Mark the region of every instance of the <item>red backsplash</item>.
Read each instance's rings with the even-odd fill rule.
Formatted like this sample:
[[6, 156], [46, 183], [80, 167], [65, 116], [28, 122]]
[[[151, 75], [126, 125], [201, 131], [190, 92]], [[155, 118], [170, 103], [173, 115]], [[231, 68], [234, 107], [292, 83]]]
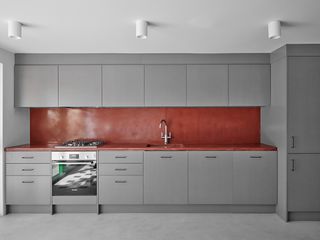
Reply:
[[238, 108], [230, 108], [222, 107], [220, 108], [36, 108], [30, 110], [30, 144], [37, 144], [58, 143], [77, 138], [97, 138], [105, 141], [108, 143], [161, 143], [159, 125], [161, 118], [166, 120], [173, 137], [171, 142], [175, 143], [196, 144], [237, 144], [260, 143], [260, 107]]

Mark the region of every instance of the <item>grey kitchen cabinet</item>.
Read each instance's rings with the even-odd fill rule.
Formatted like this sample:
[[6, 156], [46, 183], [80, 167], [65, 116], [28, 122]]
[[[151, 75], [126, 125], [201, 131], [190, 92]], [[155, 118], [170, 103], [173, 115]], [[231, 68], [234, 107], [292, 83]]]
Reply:
[[99, 204], [143, 204], [143, 176], [99, 176]]
[[16, 65], [15, 68], [15, 107], [58, 107], [58, 65]]
[[288, 153], [320, 153], [320, 109], [319, 111], [320, 101], [319, 93], [320, 85], [320, 57], [289, 57], [288, 60]]
[[43, 175], [48, 176], [52, 174], [52, 169], [50, 164], [35, 164], [29, 163], [27, 164], [6, 164], [6, 175], [8, 176], [12, 175], [13, 176], [18, 175], [16, 176], [29, 175]]
[[99, 151], [99, 163], [112, 163], [116, 164], [131, 163], [143, 163], [143, 151]]
[[126, 175], [132, 176], [137, 175], [143, 175], [143, 164], [100, 164], [99, 167], [99, 174], [102, 175]]
[[320, 210], [320, 154], [288, 154], [288, 207], [288, 211], [297, 212], [319, 212]]
[[24, 163], [29, 164], [33, 163], [35, 164], [46, 163], [51, 163], [50, 158], [51, 160], [51, 157], [50, 152], [46, 151], [19, 151], [15, 152], [6, 152], [6, 163], [16, 163], [22, 164]]
[[144, 106], [144, 65], [104, 65], [102, 68], [102, 75], [103, 101], [102, 105], [108, 107], [125, 107]]
[[102, 80], [101, 77], [101, 65], [59, 65], [59, 106], [66, 107], [97, 107], [102, 105], [102, 101], [101, 97], [102, 92], [101, 85]]
[[271, 92], [270, 66], [271, 65], [229, 65], [229, 106], [265, 106], [270, 104]]
[[147, 151], [144, 155], [144, 204], [188, 204], [188, 167], [187, 152], [183, 151]]
[[232, 204], [233, 166], [233, 152], [224, 151], [193, 151], [189, 153], [188, 162], [189, 160], [189, 176], [188, 180], [189, 196], [189, 204]]
[[228, 65], [187, 65], [187, 106], [228, 106]]
[[51, 201], [51, 176], [6, 176], [6, 204], [11, 205], [49, 205]]
[[277, 203], [277, 151], [265, 151], [261, 152], [249, 151], [238, 151], [234, 152], [233, 167], [233, 204], [260, 204], [273, 205]]
[[165, 106], [186, 106], [186, 90], [187, 92], [186, 83], [186, 65], [145, 65], [145, 106], [158, 106], [160, 107]]

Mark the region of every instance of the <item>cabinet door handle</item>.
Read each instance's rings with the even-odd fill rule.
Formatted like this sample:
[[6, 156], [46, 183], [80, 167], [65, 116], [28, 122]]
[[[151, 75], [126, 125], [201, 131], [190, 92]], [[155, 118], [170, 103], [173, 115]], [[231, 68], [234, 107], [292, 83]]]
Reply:
[[262, 158], [262, 156], [250, 156], [250, 158]]
[[116, 159], [126, 159], [128, 157], [126, 156], [115, 156]]
[[115, 168], [115, 171], [126, 171], [128, 169], [126, 168]]
[[294, 172], [295, 170], [295, 160], [293, 159], [291, 159], [291, 171]]
[[291, 148], [294, 149], [295, 147], [295, 136], [291, 136], [292, 141], [291, 144]]
[[34, 159], [34, 157], [32, 156], [22, 156], [22, 159]]
[[216, 156], [205, 156], [205, 158], [209, 159], [218, 158]]
[[22, 183], [34, 183], [34, 181], [22, 181]]
[[34, 169], [22, 169], [22, 171], [34, 171]]
[[116, 180], [115, 183], [127, 183], [127, 181], [125, 180]]
[[166, 159], [171, 159], [173, 157], [171, 156], [162, 156], [159, 158]]

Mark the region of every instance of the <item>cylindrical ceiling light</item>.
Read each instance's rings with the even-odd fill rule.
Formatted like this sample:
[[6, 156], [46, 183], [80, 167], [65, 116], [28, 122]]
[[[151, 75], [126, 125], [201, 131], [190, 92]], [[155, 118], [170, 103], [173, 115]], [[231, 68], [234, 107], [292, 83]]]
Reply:
[[8, 37], [14, 39], [21, 39], [22, 37], [22, 24], [20, 22], [16, 21], [8, 21]]
[[268, 25], [268, 35], [269, 39], [279, 39], [281, 36], [281, 22], [277, 20], [275, 21], [269, 22]]
[[140, 39], [146, 39], [148, 34], [148, 22], [144, 20], [137, 20], [136, 23], [136, 37]]

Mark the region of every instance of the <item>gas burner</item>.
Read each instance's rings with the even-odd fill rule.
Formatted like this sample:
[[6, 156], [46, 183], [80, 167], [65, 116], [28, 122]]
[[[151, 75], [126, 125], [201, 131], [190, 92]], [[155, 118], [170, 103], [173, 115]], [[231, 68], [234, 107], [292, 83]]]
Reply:
[[76, 139], [74, 140], [68, 141], [60, 145], [55, 146], [55, 148], [89, 148], [96, 148], [96, 147], [101, 145], [105, 143], [104, 142], [99, 140], [90, 140], [80, 139]]

